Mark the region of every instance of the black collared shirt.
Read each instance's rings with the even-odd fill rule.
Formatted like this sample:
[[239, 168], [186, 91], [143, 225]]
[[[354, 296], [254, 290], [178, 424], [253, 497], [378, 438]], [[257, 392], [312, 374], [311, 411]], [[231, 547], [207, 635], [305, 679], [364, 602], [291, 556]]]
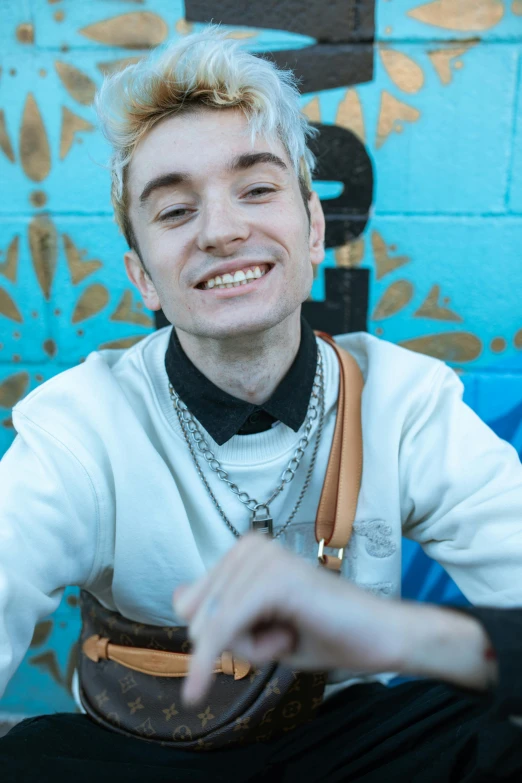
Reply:
[[170, 382], [190, 411], [217, 443], [221, 445], [237, 434], [251, 434], [267, 430], [277, 422], [282, 422], [297, 432], [304, 422], [309, 404], [317, 363], [317, 346], [313, 330], [302, 317], [301, 322], [301, 340], [299, 350], [291, 367], [269, 400], [260, 406], [241, 400], [220, 389], [198, 370], [185, 353], [173, 328], [166, 353], [165, 364]]

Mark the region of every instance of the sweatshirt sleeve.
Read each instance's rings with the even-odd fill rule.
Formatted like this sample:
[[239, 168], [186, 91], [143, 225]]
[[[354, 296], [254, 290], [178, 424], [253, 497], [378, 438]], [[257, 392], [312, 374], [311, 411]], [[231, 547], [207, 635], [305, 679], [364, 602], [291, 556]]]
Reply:
[[494, 699], [497, 709], [522, 715], [522, 556], [522, 466], [515, 448], [498, 437], [462, 400], [462, 384], [453, 371], [439, 364], [405, 423], [400, 450], [401, 503], [404, 535], [420, 543], [427, 554], [443, 566], [475, 608], [469, 610], [484, 627], [494, 646], [499, 663], [500, 681]]
[[36, 624], [59, 605], [65, 587], [69, 585], [87, 585], [95, 576], [99, 523], [99, 509], [94, 487], [87, 472], [74, 454], [56, 438], [15, 409], [14, 420], [18, 435], [0, 463], [0, 698], [28, 649]]

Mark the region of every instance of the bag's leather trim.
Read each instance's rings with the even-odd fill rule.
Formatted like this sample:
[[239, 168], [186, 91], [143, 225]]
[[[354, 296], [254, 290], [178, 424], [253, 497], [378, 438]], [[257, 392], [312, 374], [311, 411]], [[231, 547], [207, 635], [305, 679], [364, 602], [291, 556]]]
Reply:
[[[118, 645], [111, 643], [108, 638], [103, 638], [97, 635], [93, 635], [86, 639], [82, 646], [83, 653], [91, 660], [96, 663], [101, 659], [108, 659], [139, 672], [156, 676], [169, 677], [185, 677], [188, 673], [191, 655], [187, 654]], [[251, 667], [249, 663], [234, 657], [228, 652], [224, 652], [215, 664], [214, 671], [215, 675], [221, 673], [233, 676], [235, 680], [241, 680], [249, 674]]]

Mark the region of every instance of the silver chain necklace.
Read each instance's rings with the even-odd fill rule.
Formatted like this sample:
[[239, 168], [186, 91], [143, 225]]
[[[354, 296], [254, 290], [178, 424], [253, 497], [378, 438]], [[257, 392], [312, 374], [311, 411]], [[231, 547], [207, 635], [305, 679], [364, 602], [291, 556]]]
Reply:
[[198, 473], [217, 510], [227, 526], [236, 537], [240, 538], [241, 534], [229, 520], [211, 489], [201, 468], [192, 440], [210, 467], [248, 509], [252, 512], [251, 529], [273, 536], [273, 520], [270, 514], [269, 506], [273, 501], [293, 479], [306, 449], [309, 444], [314, 421], [318, 418], [316, 439], [305, 481], [297, 501], [287, 521], [274, 537], [279, 537], [292, 521], [300, 506], [311, 479], [323, 428], [325, 411], [323, 366], [321, 352], [318, 347], [317, 367], [305, 423], [305, 432], [300, 438], [296, 449], [281, 477], [280, 483], [264, 503], [260, 503], [230, 480], [229, 475], [211, 450], [198, 424], [171, 384], [169, 383], [170, 394], [186, 442]]

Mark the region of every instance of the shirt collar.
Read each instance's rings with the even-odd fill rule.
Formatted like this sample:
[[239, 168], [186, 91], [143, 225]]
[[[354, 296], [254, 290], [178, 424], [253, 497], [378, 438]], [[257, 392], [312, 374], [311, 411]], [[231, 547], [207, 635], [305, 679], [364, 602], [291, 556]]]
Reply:
[[165, 358], [165, 366], [170, 382], [191, 413], [196, 418], [215, 441], [221, 445], [237, 434], [251, 414], [257, 411], [263, 411], [298, 432], [306, 417], [315, 376], [317, 360], [317, 343], [312, 329], [305, 320], [301, 317], [301, 340], [299, 350], [291, 367], [274, 392], [270, 399], [260, 406], [241, 400], [220, 389], [198, 370], [182, 349], [174, 327], [172, 330]]

